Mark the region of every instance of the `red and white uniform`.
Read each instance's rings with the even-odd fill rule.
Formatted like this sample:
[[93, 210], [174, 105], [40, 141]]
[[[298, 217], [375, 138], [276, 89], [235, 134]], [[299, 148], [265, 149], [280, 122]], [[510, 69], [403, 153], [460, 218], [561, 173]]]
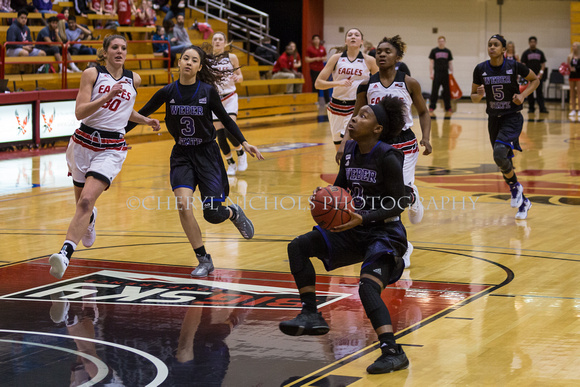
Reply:
[[333, 141], [339, 143], [344, 135], [345, 129], [352, 116], [356, 99], [357, 87], [364, 81], [369, 80], [370, 72], [361, 51], [353, 61], [350, 61], [346, 51], [341, 55], [336, 64], [332, 74], [332, 80], [337, 81], [348, 79], [353, 81], [351, 86], [347, 87], [335, 87], [333, 90], [332, 100], [329, 104], [327, 112]]
[[[221, 101], [225, 109], [228, 114], [237, 116], [238, 112], [238, 95], [236, 92], [236, 88], [233, 76], [234, 67], [228, 55], [223, 56], [219, 61], [212, 66], [214, 68], [222, 72], [229, 72], [230, 74], [222, 79], [222, 82], [217, 85]], [[216, 115], [212, 113], [212, 120], [217, 121], [218, 119]]]
[[111, 13], [114, 11], [115, 5], [115, 0], [103, 0], [103, 7], [104, 5], [103, 11], [106, 13]]
[[91, 97], [92, 102], [110, 91], [111, 87], [121, 81], [124, 91], [105, 103], [94, 113], [81, 121], [81, 126], [72, 136], [67, 149], [66, 155], [69, 172], [76, 184], [84, 184], [88, 176], [93, 176], [110, 184], [120, 171], [127, 154], [127, 145], [124, 139], [125, 130], [134, 106], [137, 93], [133, 81], [133, 73], [125, 69], [120, 79], [114, 79], [104, 66], [97, 66], [98, 75], [94, 85]]
[[101, 6], [101, 0], [92, 0], [92, 5], [93, 9], [98, 10], [100, 10]]
[[124, 26], [130, 26], [131, 24], [131, 18], [132, 14], [131, 7], [131, 0], [118, 0], [118, 10], [117, 8], [118, 19], [119, 25]]

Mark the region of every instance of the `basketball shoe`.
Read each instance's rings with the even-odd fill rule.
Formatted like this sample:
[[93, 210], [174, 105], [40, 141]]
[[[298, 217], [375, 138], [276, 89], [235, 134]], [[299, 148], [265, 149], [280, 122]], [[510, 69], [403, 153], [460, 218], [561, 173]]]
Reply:
[[248, 166], [247, 157], [247, 153], [245, 152], [240, 156], [238, 157], [237, 164], [238, 162], [237, 170], [241, 172], [247, 170]]
[[62, 251], [61, 252], [54, 254], [50, 257], [48, 262], [51, 266], [50, 273], [53, 276], [58, 279], [62, 278], [69, 264], [69, 260]]
[[63, 322], [67, 318], [68, 312], [70, 308], [70, 304], [68, 300], [61, 300], [61, 297], [64, 297], [64, 293], [62, 291], [56, 294], [53, 294], [50, 296], [52, 303], [49, 313], [51, 318], [54, 323], [58, 323]]
[[511, 203], [510, 203], [512, 208], [520, 207], [522, 205], [523, 199], [523, 187], [519, 182], [514, 184], [513, 183], [510, 187], [511, 197]]
[[400, 344], [397, 344], [395, 348], [389, 346], [384, 342], [381, 348], [382, 354], [376, 361], [367, 368], [367, 372], [371, 374], [378, 374], [387, 373], [408, 368], [409, 364], [409, 361]]
[[227, 174], [228, 176], [232, 176], [236, 174], [237, 168], [235, 163], [228, 163]]
[[85, 247], [91, 247], [94, 243], [96, 239], [96, 235], [95, 226], [97, 214], [97, 209], [95, 206], [92, 213], [93, 217], [92, 221], [89, 225], [86, 232], [82, 238], [82, 242]]
[[241, 207], [236, 204], [232, 204], [234, 205], [228, 206], [236, 213], [235, 218], [231, 219], [231, 220], [242, 236], [246, 239], [252, 239], [254, 235], [254, 228], [253, 224], [249, 218], [245, 214]]
[[410, 206], [408, 215], [411, 223], [414, 224], [420, 223], [423, 217], [424, 213], [424, 207], [421, 201], [417, 188], [413, 185], [412, 185], [414, 200], [413, 204]]
[[308, 335], [323, 335], [329, 332], [329, 327], [320, 312], [308, 312], [302, 311], [295, 319], [280, 322], [279, 328], [284, 334], [293, 336]]
[[210, 273], [214, 271], [214, 266], [209, 253], [203, 256], [197, 255], [196, 256], [200, 264], [191, 272], [191, 277], [207, 277]]
[[527, 198], [525, 198], [523, 202], [519, 208], [518, 207], [518, 211], [515, 216], [515, 219], [522, 220], [527, 218], [528, 212], [532, 205], [531, 201]]
[[408, 240], [408, 247], [402, 258], [404, 262], [404, 267], [405, 269], [409, 267], [410, 267], [410, 257], [414, 249], [413, 245]]

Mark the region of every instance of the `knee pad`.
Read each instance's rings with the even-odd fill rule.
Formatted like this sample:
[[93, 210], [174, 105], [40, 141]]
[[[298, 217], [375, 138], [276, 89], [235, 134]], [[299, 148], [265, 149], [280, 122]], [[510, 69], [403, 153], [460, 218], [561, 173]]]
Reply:
[[304, 257], [300, 247], [300, 242], [298, 237], [291, 241], [288, 245], [287, 249], [291, 273], [294, 274], [300, 272], [304, 267]]
[[225, 129], [219, 129], [218, 131], [217, 129], [217, 134], [218, 144], [221, 150], [224, 155], [231, 153], [231, 150], [226, 137]]
[[511, 160], [508, 156], [510, 155], [511, 148], [504, 144], [495, 142], [493, 149], [494, 160], [496, 164], [500, 169], [502, 173], [509, 173], [513, 168]]
[[220, 204], [216, 205], [213, 202], [204, 204], [203, 209], [203, 215], [205, 220], [210, 223], [214, 224], [218, 224], [223, 222], [229, 218], [229, 213], [228, 209]]
[[367, 315], [371, 315], [373, 311], [385, 305], [380, 296], [382, 290], [380, 285], [372, 279], [368, 278], [361, 278], [359, 285], [359, 296], [364, 308]]

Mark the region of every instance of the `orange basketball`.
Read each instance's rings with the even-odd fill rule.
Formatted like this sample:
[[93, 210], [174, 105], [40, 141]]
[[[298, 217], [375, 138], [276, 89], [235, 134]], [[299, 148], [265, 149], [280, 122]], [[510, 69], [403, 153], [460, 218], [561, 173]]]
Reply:
[[318, 190], [315, 195], [311, 198], [312, 205], [311, 209], [311, 213], [316, 223], [321, 227], [325, 229], [330, 229], [343, 224], [349, 221], [351, 217], [348, 210], [354, 210], [354, 208], [351, 195], [347, 191], [340, 187], [334, 186], [328, 186]]

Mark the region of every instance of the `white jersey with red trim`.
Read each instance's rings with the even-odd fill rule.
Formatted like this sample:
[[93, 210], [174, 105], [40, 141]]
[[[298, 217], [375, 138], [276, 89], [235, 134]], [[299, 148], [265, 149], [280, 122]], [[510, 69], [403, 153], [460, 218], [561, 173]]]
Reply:
[[385, 87], [381, 82], [379, 73], [372, 75], [369, 80], [367, 94], [367, 102], [372, 105], [377, 104], [387, 95], [396, 97], [403, 101], [405, 105], [405, 125], [403, 130], [407, 130], [413, 126], [413, 121], [411, 107], [413, 102], [405, 82], [405, 78], [406, 74], [400, 71], [397, 71], [395, 78], [391, 85]]
[[236, 90], [235, 81], [234, 83], [233, 74], [234, 68], [228, 54], [223, 56], [219, 61], [211, 66], [221, 72], [230, 72], [222, 80], [218, 85], [218, 93], [222, 96], [235, 92]]
[[347, 79], [351, 79], [353, 81], [351, 86], [347, 87], [334, 87], [332, 96], [336, 99], [345, 101], [352, 100], [356, 100], [357, 87], [364, 81], [368, 79], [370, 75], [370, 69], [368, 68], [362, 52], [359, 52], [354, 61], [350, 61], [346, 51], [341, 55], [336, 64], [332, 76], [334, 81], [339, 81]]
[[93, 87], [91, 101], [98, 99], [109, 92], [112, 86], [119, 82], [122, 82], [123, 91], [100, 107], [97, 111], [88, 117], [82, 120], [82, 123], [92, 128], [114, 132], [125, 133], [125, 128], [128, 122], [134, 107], [137, 92], [134, 85], [133, 76], [133, 72], [129, 70], [124, 70], [121, 78], [117, 80], [108, 72], [104, 66], [97, 66], [98, 75]]

